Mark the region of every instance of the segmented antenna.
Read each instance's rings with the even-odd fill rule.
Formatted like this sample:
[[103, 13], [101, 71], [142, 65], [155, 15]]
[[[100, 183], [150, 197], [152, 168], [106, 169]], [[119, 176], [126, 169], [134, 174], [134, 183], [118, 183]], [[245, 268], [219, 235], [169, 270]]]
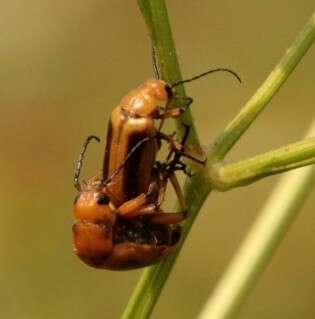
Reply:
[[230, 69], [226, 68], [215, 68], [217, 69], [212, 69], [200, 74], [188, 79], [182, 80], [174, 83], [170, 86], [173, 88], [181, 84], [193, 81], [200, 78], [205, 76], [211, 73], [220, 72], [227, 72], [233, 75], [240, 83], [242, 82], [240, 76], [234, 71]]
[[82, 190], [81, 183], [80, 185], [79, 178], [83, 162], [84, 156], [85, 153], [88, 145], [92, 139], [94, 139], [98, 142], [100, 142], [100, 141], [99, 137], [92, 135], [91, 135], [87, 137], [83, 145], [82, 146], [76, 165], [76, 167], [74, 177], [74, 185], [77, 190], [80, 191]]
[[154, 73], [154, 77], [157, 79], [161, 79], [161, 75], [160, 70], [158, 63], [157, 55], [155, 46], [154, 45], [152, 40], [151, 39], [152, 43], [152, 61]]

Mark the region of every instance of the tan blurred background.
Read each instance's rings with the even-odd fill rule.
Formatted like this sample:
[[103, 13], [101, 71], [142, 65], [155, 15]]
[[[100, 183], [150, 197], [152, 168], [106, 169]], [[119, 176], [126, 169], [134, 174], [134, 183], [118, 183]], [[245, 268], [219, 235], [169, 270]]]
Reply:
[[[152, 75], [149, 41], [145, 27], [135, 1], [96, 0], [84, 1], [28, 1], [13, 0], [0, 2], [0, 103], [1, 107], [0, 162], [1, 189], [0, 258], [0, 318], [78, 318], [119, 318], [139, 276], [142, 271], [114, 272], [91, 269], [81, 263], [72, 253], [72, 204], [75, 193], [72, 182], [75, 161], [84, 138], [91, 133], [104, 137], [109, 114], [122, 96], [133, 87]], [[169, 11], [183, 73], [187, 77], [213, 67], [229, 67], [239, 72], [244, 82], [240, 85], [228, 75], [218, 74], [187, 85], [187, 92], [196, 99], [192, 108], [203, 144], [209, 144], [253, 93], [285, 51], [314, 10], [314, 0], [242, 1], [190, 1], [168, 0]], [[195, 318], [277, 180], [274, 176], [251, 186], [226, 193], [211, 194], [186, 244], [152, 318]], [[246, 304], [242, 308], [239, 318], [315, 318], [315, 312], [315, 198], [314, 192]], [[315, 95], [315, 64], [313, 47], [280, 92], [229, 156], [229, 160], [241, 159], [300, 139], [314, 115]], [[90, 176], [100, 167], [104, 145], [94, 144], [89, 150], [83, 175]]]

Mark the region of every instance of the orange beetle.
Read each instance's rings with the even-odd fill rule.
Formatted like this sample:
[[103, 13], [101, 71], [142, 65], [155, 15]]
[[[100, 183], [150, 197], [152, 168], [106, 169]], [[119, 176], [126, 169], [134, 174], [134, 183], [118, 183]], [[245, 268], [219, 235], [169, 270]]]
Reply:
[[[90, 179], [83, 188], [75, 204], [75, 216], [79, 221], [73, 225], [75, 252], [86, 263], [93, 267], [120, 270], [142, 267], [155, 263], [164, 256], [169, 254], [180, 239], [180, 227], [175, 225], [184, 219], [186, 215], [184, 211], [179, 213], [164, 213], [159, 209], [158, 205], [142, 205], [143, 208], [135, 209], [140, 205], [139, 202], [131, 200], [117, 208], [113, 206], [106, 195], [104, 195], [103, 186], [99, 175]], [[161, 196], [165, 188], [166, 179], [165, 176], [160, 176], [159, 194], [156, 193], [153, 197]], [[158, 168], [156, 171], [158, 176]], [[163, 170], [159, 172], [163, 174]], [[126, 217], [126, 213], [130, 214]]]
[[[165, 256], [171, 253], [180, 239], [181, 228], [178, 224], [185, 219], [187, 209], [181, 189], [173, 171], [182, 170], [187, 173], [184, 163], [180, 161], [180, 156], [186, 156], [200, 163], [205, 162], [191, 156], [184, 151], [184, 144], [188, 135], [188, 128], [181, 144], [170, 136], [162, 133], [160, 129], [165, 118], [181, 116], [185, 108], [169, 108], [174, 96], [173, 88], [181, 83], [188, 82], [210, 73], [223, 70], [236, 74], [228, 69], [214, 69], [192, 78], [170, 85], [161, 80], [150, 79], [124, 97], [116, 108], [112, 112], [107, 134], [107, 139], [102, 172], [89, 180], [86, 184], [81, 185], [78, 180], [84, 152], [88, 143], [94, 136], [88, 138], [79, 157], [74, 183], [79, 192], [74, 205], [74, 213], [77, 220], [73, 227], [75, 253], [90, 266], [115, 270], [123, 270], [141, 267], [156, 263]], [[163, 201], [168, 179], [172, 182], [183, 211], [172, 213], [164, 213], [160, 207]], [[156, 161], [157, 152], [163, 139], [171, 144], [171, 150], [166, 162], [161, 164]], [[158, 130], [154, 125], [157, 119], [162, 120]], [[186, 107], [192, 102], [192, 98], [183, 98], [186, 102]], [[164, 107], [159, 106], [162, 102]]]
[[[88, 143], [94, 136], [88, 138], [81, 153], [75, 179], [75, 185], [79, 192], [74, 205], [74, 213], [77, 221], [73, 227], [75, 253], [85, 262], [93, 267], [112, 269], [128, 269], [140, 267], [155, 263], [164, 256], [169, 254], [180, 239], [180, 227], [176, 225], [186, 218], [186, 208], [180, 188], [173, 172], [177, 169], [183, 169], [184, 165], [177, 157], [165, 164], [159, 164], [155, 162], [157, 152], [160, 146], [160, 139], [165, 139], [172, 143], [174, 152], [186, 155], [179, 143], [156, 129], [154, 120], [179, 116], [184, 110], [177, 108], [168, 110], [158, 106], [158, 102], [167, 102], [170, 98], [169, 87], [163, 81], [151, 79], [128, 94], [112, 112], [108, 130], [103, 169], [100, 174], [92, 178], [85, 184], [81, 185], [78, 181], [79, 174], [84, 152]], [[175, 213], [165, 213], [160, 209], [168, 179], [170, 179], [182, 204], [183, 211]]]

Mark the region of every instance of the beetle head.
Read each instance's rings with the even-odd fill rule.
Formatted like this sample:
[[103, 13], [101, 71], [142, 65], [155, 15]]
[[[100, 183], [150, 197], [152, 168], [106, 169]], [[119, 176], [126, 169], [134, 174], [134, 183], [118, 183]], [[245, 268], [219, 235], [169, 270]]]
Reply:
[[75, 216], [78, 220], [73, 227], [73, 234], [74, 248], [77, 255], [86, 263], [95, 267], [101, 267], [101, 266], [111, 253], [113, 245], [113, 231], [116, 217], [108, 198], [101, 190], [101, 183], [98, 175], [89, 180], [75, 200], [74, 205], [74, 212]]
[[106, 221], [112, 218], [113, 213], [109, 205], [109, 201], [108, 197], [104, 195], [97, 191], [86, 190], [81, 192], [77, 197], [74, 204], [74, 213], [76, 218], [87, 221], [92, 222], [97, 222]]
[[102, 174], [98, 174], [87, 181], [83, 188], [79, 193], [75, 199], [74, 204], [74, 214], [76, 218], [84, 221], [93, 222], [106, 222], [112, 219], [114, 214], [110, 206], [110, 201], [107, 195], [102, 192], [101, 175]]

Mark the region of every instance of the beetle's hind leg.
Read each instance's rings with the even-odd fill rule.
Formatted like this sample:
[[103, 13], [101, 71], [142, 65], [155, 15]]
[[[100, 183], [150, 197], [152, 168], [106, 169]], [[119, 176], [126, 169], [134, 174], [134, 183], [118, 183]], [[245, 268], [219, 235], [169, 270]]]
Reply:
[[187, 212], [185, 211], [183, 212], [160, 212], [154, 213], [148, 216], [148, 219], [151, 223], [156, 224], [165, 225], [182, 223], [181, 222], [186, 219], [187, 215]]
[[181, 222], [186, 219], [187, 215], [187, 205], [182, 191], [178, 181], [174, 173], [173, 171], [169, 177], [176, 194], [181, 207], [182, 211], [178, 212], [158, 212], [154, 213], [154, 212], [150, 215], [146, 216], [151, 223], [158, 224], [176, 224]]
[[186, 201], [184, 197], [183, 193], [177, 178], [173, 171], [172, 173], [169, 177], [170, 180], [174, 189], [181, 207], [183, 211], [187, 211], [187, 206]]

